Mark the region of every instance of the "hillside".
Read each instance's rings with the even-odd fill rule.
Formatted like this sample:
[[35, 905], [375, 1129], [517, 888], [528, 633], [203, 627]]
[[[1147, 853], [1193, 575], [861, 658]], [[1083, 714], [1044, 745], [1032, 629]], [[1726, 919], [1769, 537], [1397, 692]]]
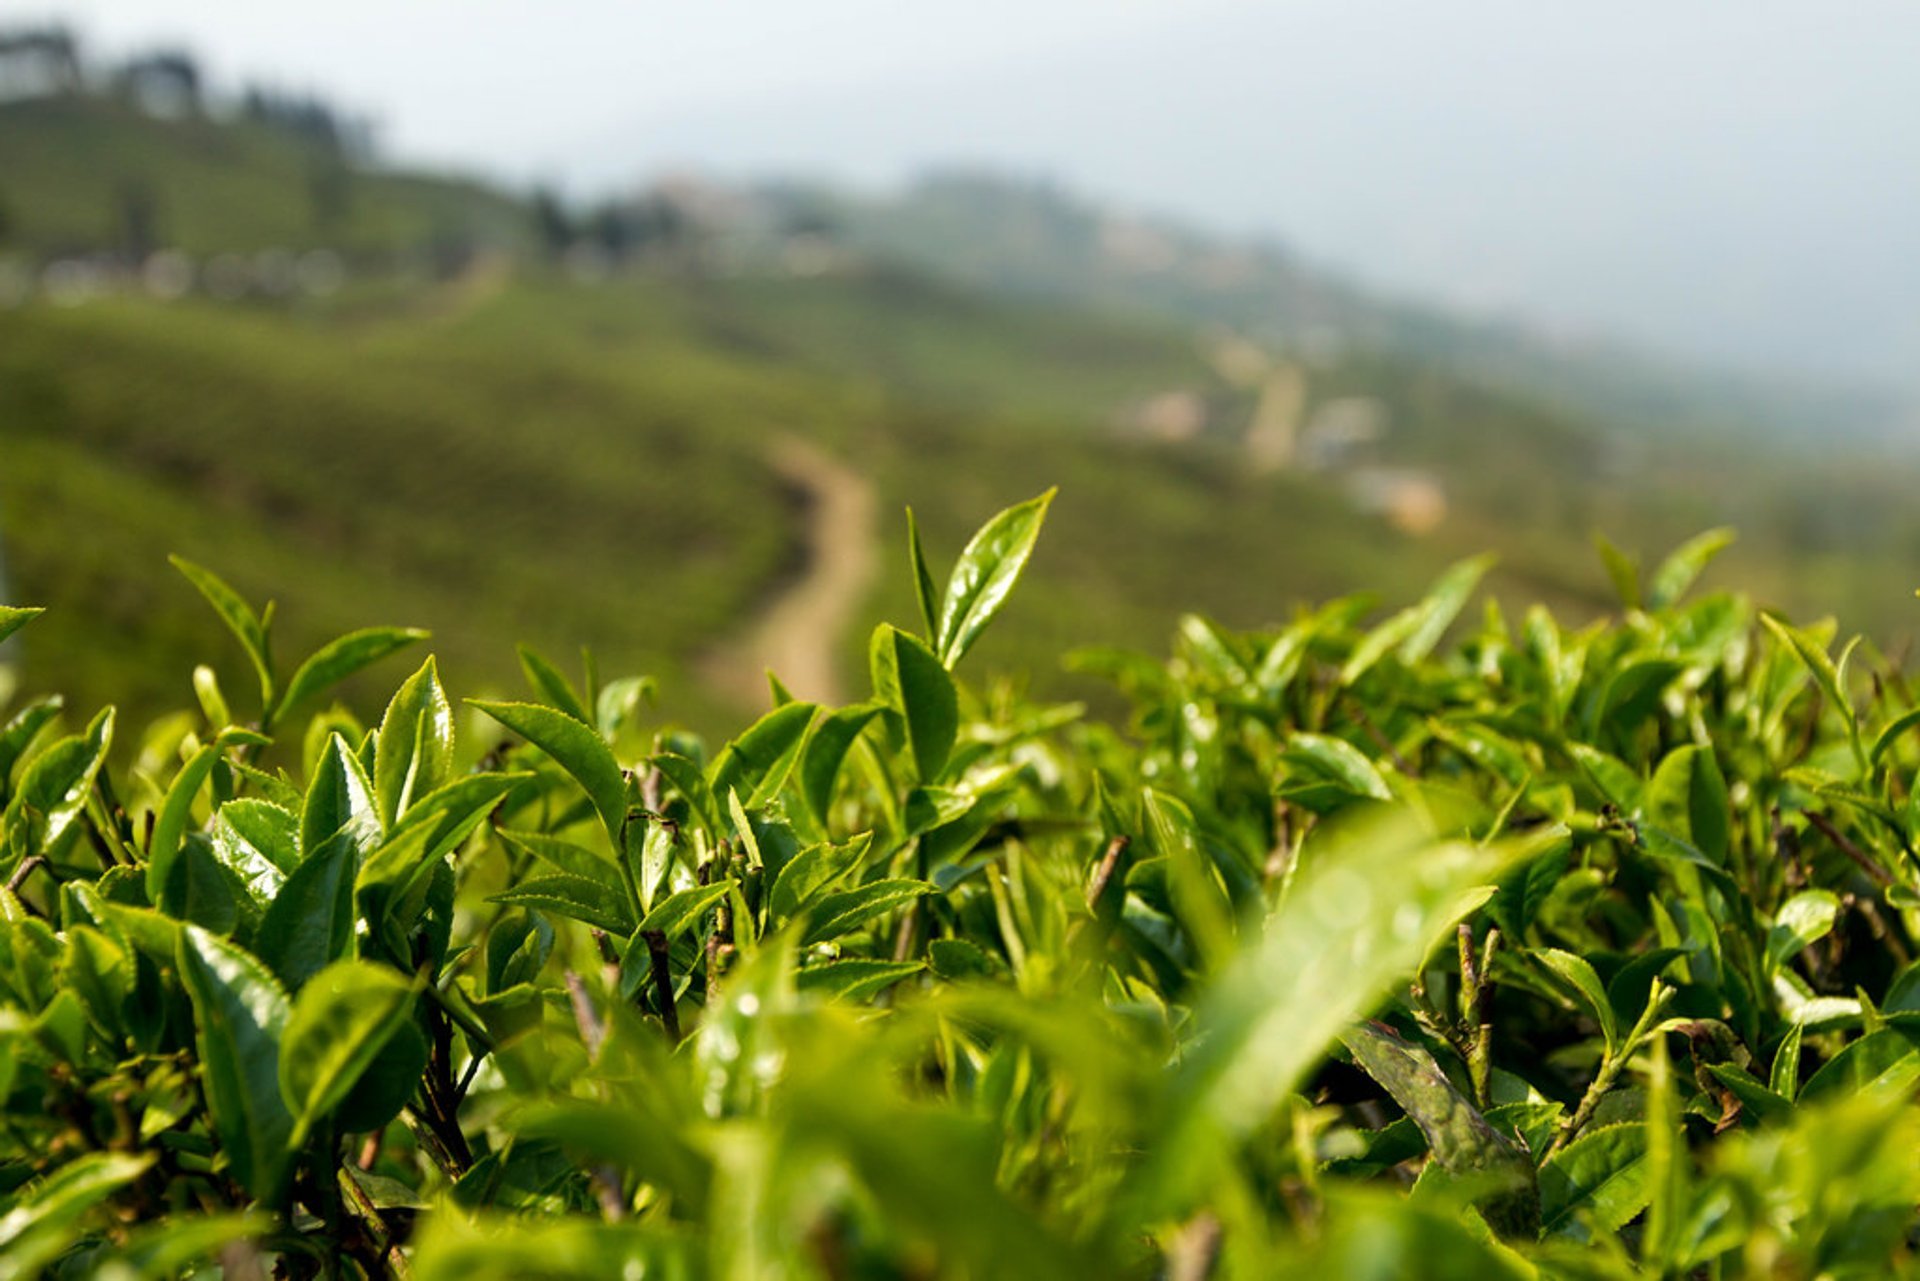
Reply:
[[769, 184], [756, 190], [774, 224], [800, 219], [832, 227], [850, 246], [968, 286], [1097, 309], [1120, 309], [1205, 325], [1225, 325], [1297, 351], [1382, 351], [1516, 389], [1564, 409], [1641, 429], [1759, 427], [1803, 438], [1828, 430], [1881, 433], [1911, 421], [1910, 407], [1870, 389], [1823, 386], [1678, 362], [1602, 339], [1548, 340], [1515, 323], [1469, 318], [1362, 287], [1274, 243], [1224, 238], [1169, 219], [1119, 212], [1053, 186], [988, 172], [938, 171], [896, 193], [873, 195], [802, 184]]
[[[1108, 441], [1104, 407], [1194, 360], [1174, 337], [1129, 376], [1051, 359], [985, 361], [972, 377], [921, 351], [992, 351], [1003, 319], [991, 307], [932, 312], [913, 294], [889, 316], [874, 297], [831, 282], [722, 288], [653, 279], [594, 289], [536, 277], [421, 323], [429, 300], [292, 315], [204, 302], [110, 301], [0, 313], [0, 523], [18, 597], [79, 596], [119, 629], [125, 648], [82, 647], [49, 615], [26, 653], [29, 682], [100, 690], [138, 653], [186, 653], [196, 603], [163, 568], [165, 550], [217, 565], [247, 591], [281, 590], [288, 652], [312, 646], [372, 606], [437, 631], [442, 659], [476, 679], [515, 681], [499, 664], [500, 636], [521, 635], [561, 658], [590, 641], [610, 671], [642, 668], [668, 675], [751, 616], [756, 602], [790, 573], [801, 508], [764, 456], [775, 434], [797, 435], [858, 463], [876, 482], [889, 542], [906, 501], [919, 507], [930, 539], [951, 551], [971, 510], [1055, 483], [1065, 485], [1050, 558], [1034, 567], [1046, 591], [1028, 634], [1010, 633], [1002, 658], [1092, 637], [1085, 620], [1105, 616], [1108, 632], [1149, 644], [1170, 627], [1177, 598], [1243, 621], [1280, 616], [1295, 597], [1356, 576], [1414, 583], [1447, 552], [1413, 545], [1307, 479], [1249, 476], [1226, 445]], [[900, 358], [860, 378], [839, 367], [831, 322], [853, 311], [892, 334]], [[1055, 339], [1097, 351], [1100, 326], [1054, 317]], [[1250, 587], [1241, 568], [1312, 539], [1313, 557], [1290, 556]]]
[[0, 102], [0, 251], [33, 257], [127, 249], [129, 236], [194, 255], [325, 248], [356, 258], [394, 259], [452, 245], [517, 249], [528, 240], [526, 213], [520, 203], [472, 181], [383, 171], [286, 132], [242, 120], [196, 116], [158, 118], [112, 97], [73, 94]]
[[[1609, 594], [1588, 542], [1596, 528], [1643, 556], [1729, 520], [1746, 533], [1725, 564], [1771, 599], [1814, 613], [1843, 610], [1890, 639], [1909, 629], [1910, 588], [1898, 566], [1859, 549], [1920, 546], [1905, 473], [1864, 455], [1618, 433], [1430, 361], [1351, 347], [1307, 356], [1202, 332], [1138, 309], [1092, 310], [969, 288], [854, 253], [801, 273], [773, 258], [719, 272], [643, 258], [584, 276], [567, 265], [487, 254], [439, 284], [373, 264], [326, 297], [160, 300], [122, 291], [66, 308], [38, 300], [0, 314], [0, 534], [16, 600], [81, 600], [86, 609], [43, 619], [21, 649], [27, 683], [156, 708], [181, 696], [151, 682], [188, 660], [199, 605], [163, 564], [169, 550], [217, 567], [250, 594], [282, 593], [281, 650], [295, 656], [371, 614], [434, 628], [442, 660], [470, 687], [518, 686], [505, 638], [526, 639], [563, 664], [590, 644], [608, 673], [641, 669], [665, 678], [672, 713], [709, 725], [754, 660], [741, 646], [811, 570], [813, 516], [825, 498], [778, 460], [794, 440], [870, 486], [870, 539], [895, 547], [911, 503], [936, 557], [954, 554], [977, 513], [1061, 485], [1029, 608], [982, 650], [987, 666], [1026, 672], [1042, 693], [1085, 695], [1091, 687], [1059, 673], [1054, 656], [1094, 640], [1156, 649], [1189, 608], [1244, 627], [1282, 620], [1301, 601], [1367, 584], [1387, 597], [1411, 593], [1456, 557], [1490, 546], [1503, 557], [1493, 588], [1508, 600], [1546, 598], [1576, 618], [1602, 610]], [[9, 103], [0, 151], [41, 160], [2, 169], [16, 244], [37, 245], [123, 163], [181, 198], [169, 226], [196, 254], [300, 240], [298, 147], [245, 126], [138, 116], [104, 101]], [[399, 244], [436, 224], [511, 229], [523, 206], [482, 188], [366, 169], [345, 244]], [[911, 582], [897, 574], [839, 590], [845, 632], [913, 611]], [[116, 645], [79, 645], [80, 616], [113, 623]], [[93, 163], [84, 171], [52, 163], [83, 144]], [[725, 652], [735, 675], [703, 684]]]

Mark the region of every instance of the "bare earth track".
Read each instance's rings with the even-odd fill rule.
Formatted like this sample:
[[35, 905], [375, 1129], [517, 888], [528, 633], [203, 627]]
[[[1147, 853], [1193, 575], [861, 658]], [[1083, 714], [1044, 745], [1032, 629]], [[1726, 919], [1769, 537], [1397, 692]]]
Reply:
[[812, 444], [796, 437], [779, 437], [769, 449], [769, 460], [781, 477], [807, 495], [800, 567], [796, 576], [778, 586], [741, 636], [720, 646], [699, 661], [700, 675], [720, 694], [744, 708], [764, 705], [767, 698], [766, 672], [771, 669], [798, 698], [826, 702], [845, 701], [837, 661], [843, 651], [842, 636], [862, 602], [877, 566], [872, 534], [876, 505], [874, 490], [866, 478]]

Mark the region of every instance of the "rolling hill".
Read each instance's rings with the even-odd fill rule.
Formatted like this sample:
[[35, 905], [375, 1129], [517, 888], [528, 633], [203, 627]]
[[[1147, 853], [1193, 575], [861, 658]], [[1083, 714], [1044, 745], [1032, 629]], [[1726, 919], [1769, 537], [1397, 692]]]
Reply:
[[[1627, 438], [1589, 418], [1390, 348], [1288, 354], [1136, 308], [1090, 308], [965, 286], [876, 255], [849, 253], [802, 272], [775, 259], [719, 272], [641, 260], [587, 274], [519, 250], [531, 210], [482, 186], [361, 169], [351, 216], [327, 237], [302, 224], [308, 155], [297, 142], [243, 125], [136, 117], [120, 106], [73, 100], [0, 106], [0, 164], [13, 254], [48, 252], [124, 171], [166, 193], [164, 226], [195, 256], [267, 245], [341, 247], [373, 264], [324, 297], [155, 299], [131, 289], [63, 307], [39, 299], [0, 313], [0, 529], [15, 599], [56, 605], [19, 649], [26, 684], [95, 699], [114, 691], [143, 715], [191, 696], [152, 678], [224, 649], [205, 608], [164, 565], [170, 550], [217, 568], [252, 597], [280, 599], [279, 648], [290, 656], [369, 621], [422, 625], [464, 688], [517, 686], [511, 639], [528, 639], [559, 662], [591, 645], [605, 674], [644, 670], [663, 678], [668, 714], [708, 725], [739, 685], [708, 680], [715, 653], [736, 651], [773, 603], [814, 569], [808, 528], [824, 497], [780, 458], [796, 440], [870, 486], [873, 539], [894, 543], [913, 504], [936, 562], [950, 558], [982, 514], [1057, 484], [1063, 489], [1022, 605], [974, 660], [1065, 696], [1090, 689], [1051, 667], [1052, 655], [1089, 642], [1160, 648], [1184, 609], [1245, 627], [1283, 617], [1301, 601], [1363, 586], [1402, 599], [1456, 558], [1491, 547], [1503, 556], [1495, 588], [1586, 616], [1609, 607], [1610, 591], [1587, 542], [1596, 527], [1649, 556], [1706, 526], [1735, 518], [1749, 533], [1730, 558], [1744, 580], [1809, 613], [1831, 608], [1895, 634], [1911, 601], [1897, 565], [1858, 556], [1861, 546], [1920, 546], [1900, 475], [1875, 460], [1774, 444], [1729, 451], [1712, 436]], [[442, 281], [378, 266], [380, 254], [451, 225], [500, 237]], [[911, 583], [886, 577], [866, 585], [841, 630], [914, 614]], [[84, 174], [56, 159], [79, 148], [92, 162]], [[240, 689], [235, 654], [221, 668]]]

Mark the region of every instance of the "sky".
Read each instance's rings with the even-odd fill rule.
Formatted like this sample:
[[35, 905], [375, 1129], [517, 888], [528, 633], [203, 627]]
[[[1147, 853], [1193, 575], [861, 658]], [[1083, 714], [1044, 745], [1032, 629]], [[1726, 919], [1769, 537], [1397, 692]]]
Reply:
[[168, 40], [198, 49], [219, 79], [252, 76], [316, 90], [374, 117], [390, 156], [592, 193], [627, 186], [662, 170], [817, 177], [882, 188], [930, 168], [966, 162], [1047, 178], [1132, 211], [1174, 215], [1203, 227], [1270, 238], [1387, 293], [1530, 322], [1549, 332], [1618, 337], [1676, 355], [1763, 371], [1920, 386], [1920, 6], [1905, 0], [1450, 0], [1444, 5], [1382, 0], [708, 0], [343, 0], [299, 9], [273, 0], [73, 0], [53, 10], [0, 0], [0, 22], [58, 14], [108, 53]]

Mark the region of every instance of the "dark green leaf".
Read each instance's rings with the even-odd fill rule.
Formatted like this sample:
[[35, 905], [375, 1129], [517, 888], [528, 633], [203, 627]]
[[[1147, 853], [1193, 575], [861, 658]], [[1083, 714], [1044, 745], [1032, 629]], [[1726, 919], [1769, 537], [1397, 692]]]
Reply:
[[327, 965], [350, 955], [354, 928], [354, 893], [358, 848], [349, 832], [341, 831], [308, 853], [272, 900], [262, 920], [256, 945], [261, 958], [291, 991], [298, 992], [309, 979]]
[[1534, 1202], [1532, 1162], [1511, 1142], [1499, 1134], [1446, 1077], [1429, 1054], [1372, 1023], [1360, 1023], [1341, 1036], [1359, 1066], [1381, 1085], [1421, 1130], [1435, 1159], [1454, 1177], [1474, 1180], [1481, 1209], [1499, 1231], [1529, 1235], [1538, 1229], [1538, 1210]]
[[328, 642], [302, 663], [288, 682], [283, 698], [275, 708], [269, 723], [356, 672], [393, 653], [430, 635], [424, 630], [409, 628], [376, 627], [354, 631]]
[[468, 700], [473, 705], [549, 755], [580, 784], [598, 812], [616, 850], [619, 846], [627, 809], [625, 777], [611, 750], [595, 731], [569, 715], [541, 705]]
[[904, 979], [921, 972], [926, 968], [923, 962], [913, 961], [900, 962], [866, 958], [852, 958], [819, 963], [801, 970], [796, 976], [796, 987], [802, 992], [815, 992], [846, 1001], [867, 1001]]
[[939, 595], [929, 571], [916, 520], [912, 508], [906, 508], [910, 567], [914, 578], [916, 596], [925, 628], [924, 636], [930, 646], [937, 643], [940, 609]]
[[626, 904], [624, 894], [597, 881], [569, 875], [561, 874], [524, 880], [507, 891], [492, 896], [489, 901], [550, 910], [624, 937], [634, 932], [635, 923]]
[[1624, 1124], [1591, 1129], [1545, 1162], [1539, 1173], [1542, 1228], [1549, 1235], [1571, 1235], [1584, 1240], [1587, 1234], [1586, 1221], [1606, 1234], [1617, 1231], [1649, 1204], [1650, 1190], [1646, 1164], [1647, 1138], [1644, 1125]]
[[807, 914], [812, 921], [804, 936], [803, 945], [827, 941], [849, 934], [875, 918], [933, 891], [933, 887], [922, 880], [894, 879], [874, 882], [856, 889], [819, 898]]
[[293, 1001], [282, 1039], [278, 1076], [281, 1093], [295, 1124], [290, 1143], [297, 1148], [311, 1128], [332, 1113], [345, 1099], [382, 1050], [409, 1019], [415, 1002], [415, 988], [404, 976], [384, 966], [356, 960], [342, 960], [315, 973]]
[[873, 633], [870, 648], [870, 668], [876, 700], [901, 717], [917, 774], [923, 783], [937, 782], [953, 748], [959, 725], [957, 694], [952, 679], [938, 657], [915, 637], [883, 623]]
[[555, 932], [539, 912], [524, 910], [501, 915], [488, 932], [485, 947], [486, 993], [492, 995], [523, 983], [533, 982], [551, 954], [555, 940]]
[[1592, 964], [1583, 957], [1560, 949], [1539, 948], [1533, 954], [1549, 972], [1575, 993], [1586, 1010], [1597, 1021], [1610, 1053], [1619, 1047], [1619, 1032], [1612, 1004], [1600, 979]]
[[701, 915], [725, 898], [735, 885], [730, 879], [713, 884], [681, 890], [671, 894], [653, 907], [639, 927], [639, 934], [658, 931], [671, 938], [698, 920]]
[[885, 709], [876, 703], [868, 702], [838, 709], [821, 718], [808, 740], [800, 763], [801, 791], [810, 812], [824, 826], [828, 820], [835, 782], [847, 754], [867, 724]]
[[293, 1120], [279, 1088], [280, 1046], [290, 1012], [289, 998], [263, 964], [236, 946], [190, 924], [179, 931], [178, 966], [195, 1011], [197, 1051], [206, 1094], [217, 1133], [235, 1179], [256, 1199], [272, 1204], [279, 1200], [286, 1176]]
[[544, 862], [566, 875], [594, 882], [611, 894], [625, 895], [625, 884], [616, 865], [606, 857], [580, 846], [541, 833], [509, 831], [502, 829], [497, 834], [511, 845]]
[[758, 808], [781, 789], [799, 757], [817, 707], [813, 703], [791, 702], [774, 709], [722, 749], [709, 775], [712, 794], [717, 798], [726, 796], [729, 790], [738, 791], [747, 804]]
[[872, 833], [863, 833], [849, 841], [838, 844], [818, 844], [804, 849], [782, 868], [774, 881], [768, 901], [776, 918], [790, 917], [800, 911], [816, 896], [842, 880], [864, 863], [872, 844]]

